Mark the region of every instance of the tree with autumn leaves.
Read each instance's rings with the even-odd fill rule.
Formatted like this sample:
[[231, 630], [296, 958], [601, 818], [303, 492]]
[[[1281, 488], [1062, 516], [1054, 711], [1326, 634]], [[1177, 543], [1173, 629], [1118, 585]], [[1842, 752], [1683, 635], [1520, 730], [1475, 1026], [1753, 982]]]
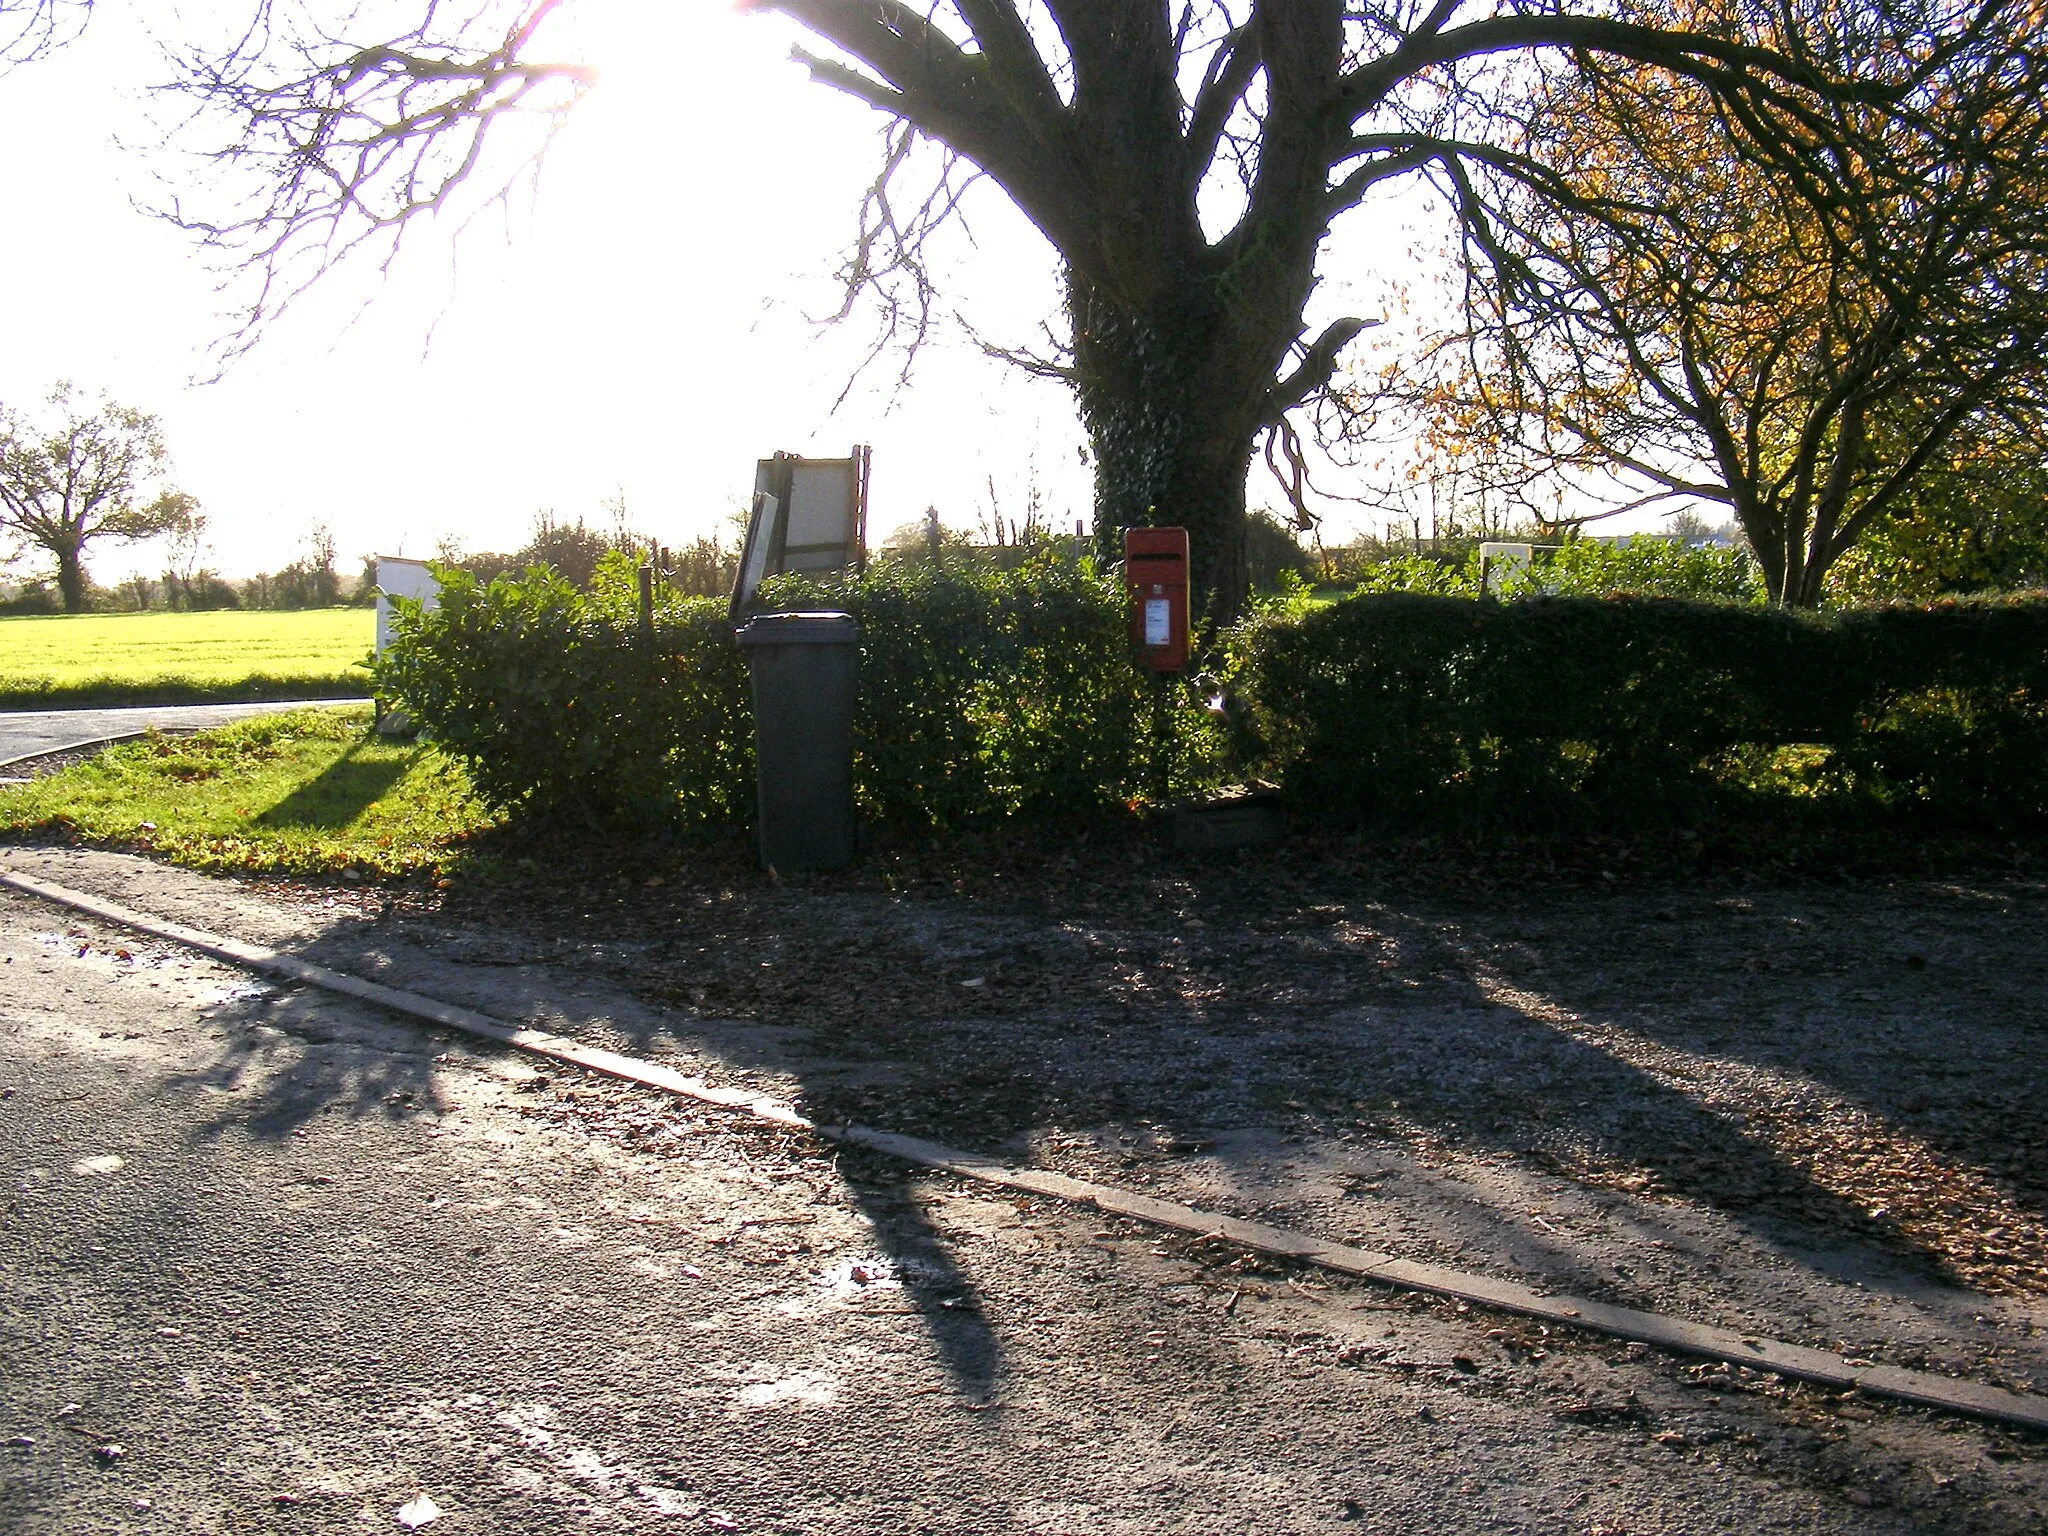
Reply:
[[[1446, 180], [1462, 209], [1468, 261], [1462, 325], [1437, 339], [1435, 372], [1406, 388], [1442, 449], [1478, 460], [1496, 487], [1512, 490], [1576, 479], [1579, 511], [1668, 501], [1724, 507], [1742, 529], [1775, 602], [1815, 606], [1837, 561], [1876, 531], [1901, 548], [1934, 535], [1906, 531], [1915, 517], [1966, 526], [1964, 497], [2003, 499], [2015, 479], [2039, 492], [2048, 455], [2048, 65], [2037, 13], [2018, 13], [1918, 63], [1896, 46], [1896, 16], [1833, 3], [1812, 7], [1806, 35], [1827, 40], [1820, 66], [1846, 77], [1895, 81], [1900, 94], [1883, 107], [1838, 104], [1838, 127], [1809, 150], [1824, 170], [1810, 175], [1753, 153], [1741, 118], [1712, 93], [1665, 71], [1592, 59], [1533, 94], [1522, 151]], [[1712, 26], [1719, 0], [1673, 13], [1674, 24]]]

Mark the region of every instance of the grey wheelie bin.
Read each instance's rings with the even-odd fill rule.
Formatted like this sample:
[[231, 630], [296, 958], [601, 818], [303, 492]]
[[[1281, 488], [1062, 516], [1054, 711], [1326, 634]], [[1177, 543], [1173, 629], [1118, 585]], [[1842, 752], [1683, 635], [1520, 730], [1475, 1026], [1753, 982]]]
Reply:
[[759, 855], [764, 866], [781, 871], [834, 869], [853, 862], [856, 842], [852, 786], [852, 726], [858, 674], [858, 631], [852, 616], [835, 612], [783, 612], [756, 615], [736, 632], [750, 669], [755, 725]]

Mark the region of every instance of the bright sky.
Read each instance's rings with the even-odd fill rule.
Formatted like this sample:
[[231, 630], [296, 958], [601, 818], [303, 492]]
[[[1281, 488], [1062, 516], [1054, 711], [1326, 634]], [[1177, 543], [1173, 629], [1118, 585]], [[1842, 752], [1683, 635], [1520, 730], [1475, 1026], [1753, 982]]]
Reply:
[[[287, 563], [316, 522], [333, 528], [346, 566], [366, 552], [430, 555], [444, 538], [470, 549], [517, 547], [540, 509], [603, 523], [602, 502], [622, 491], [635, 526], [671, 543], [719, 530], [751, 484], [753, 460], [777, 449], [825, 455], [874, 444], [872, 538], [936, 505], [951, 524], [971, 531], [994, 486], [1006, 516], [1019, 516], [1034, 481], [1056, 519], [1089, 515], [1089, 476], [1076, 455], [1083, 438], [1067, 391], [984, 358], [955, 330], [930, 347], [903, 391], [892, 359], [873, 367], [835, 415], [833, 407], [871, 333], [859, 320], [825, 331], [806, 320], [836, 307], [831, 277], [876, 160], [880, 117], [816, 85], [786, 58], [794, 32], [781, 20], [733, 14], [721, 0], [582, 0], [575, 42], [604, 76], [555, 143], [535, 195], [469, 226], [418, 229], [387, 280], [346, 271], [325, 284], [217, 384], [195, 384], [224, 325], [213, 280], [187, 238], [134, 208], [161, 195], [151, 175], [198, 176], [199, 168], [121, 146], [153, 143], [145, 87], [164, 72], [130, 5], [108, 0], [83, 38], [56, 57], [0, 77], [0, 196], [12, 233], [0, 246], [0, 290], [11, 297], [0, 360], [0, 401], [32, 407], [60, 377], [162, 416], [181, 486], [210, 514], [216, 564], [231, 576]], [[944, 276], [944, 297], [986, 337], [1028, 347], [1059, 303], [1051, 248], [993, 190], [970, 203], [975, 241]], [[97, 579], [115, 580], [137, 562], [108, 547], [91, 560]], [[1317, 309], [1361, 300], [1333, 286]]]

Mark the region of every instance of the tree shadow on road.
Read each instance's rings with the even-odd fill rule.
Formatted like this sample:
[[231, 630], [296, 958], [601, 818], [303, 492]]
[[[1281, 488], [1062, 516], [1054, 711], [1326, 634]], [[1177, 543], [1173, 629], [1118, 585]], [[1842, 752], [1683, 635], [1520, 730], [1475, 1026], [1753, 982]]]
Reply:
[[[1530, 1182], [1556, 1178], [1632, 1202], [1630, 1220], [1648, 1230], [1690, 1204], [1822, 1275], [1968, 1282], [1942, 1245], [1882, 1210], [1827, 1162], [1825, 1145], [1775, 1137], [1713, 1074], [1747, 1063], [1767, 1077], [1856, 1065], [1808, 1029], [1796, 1049], [1734, 988], [1716, 1013], [1716, 971], [1694, 967], [1688, 1013], [1656, 1010], [1674, 1000], [1654, 954], [1624, 976], [1595, 963], [1655, 919], [1610, 901], [1569, 898], [1539, 921], [1512, 904], [1410, 896], [1353, 879], [1275, 881], [1198, 871], [1163, 876], [1121, 912], [1099, 898], [1078, 913], [744, 885], [647, 895], [640, 878], [555, 916], [504, 900], [505, 920], [432, 918], [415, 939], [523, 979], [537, 1008], [559, 978], [629, 988], [649, 1005], [632, 1016], [561, 1009], [538, 1020], [551, 1029], [663, 1059], [688, 1049], [715, 1077], [793, 1081], [801, 1108], [823, 1123], [858, 1122], [1171, 1195], [1192, 1167], [1235, 1213], [1311, 1223], [1368, 1207], [1299, 1203], [1308, 1173], [1396, 1158], [1423, 1170], [1457, 1157]], [[907, 1169], [841, 1153], [847, 1186], [920, 1313], [956, 1390], [979, 1399], [997, 1390], [1002, 1355], [965, 1265], [924, 1208]], [[1394, 1213], [1441, 1258], [1500, 1256], [1548, 1284], [1633, 1302], [1597, 1240], [1563, 1240], [1503, 1177], [1499, 1191], [1459, 1190], [1448, 1176], [1432, 1201]], [[242, 1119], [280, 1136], [318, 1113], [389, 1114], [434, 1103], [429, 1045], [414, 1054], [307, 1056], [295, 1079], [272, 1072]], [[1875, 1135], [1894, 1123], [1924, 1051], [1888, 1068], [1864, 1062], [1853, 1080]], [[211, 1070], [250, 1076], [268, 1046], [253, 1042]], [[2007, 1190], [2007, 1213], [2038, 1227], [2038, 1203], [2020, 1185]], [[338, 930], [319, 951], [345, 969], [351, 934]], [[1982, 1125], [1950, 1145], [1955, 1156], [1982, 1151]]]
[[934, 1352], [956, 1392], [977, 1407], [992, 1401], [999, 1387], [1003, 1355], [1000, 1343], [985, 1315], [982, 1295], [930, 1218], [927, 1206], [913, 1187], [911, 1172], [900, 1162], [857, 1148], [841, 1147], [837, 1154], [837, 1168], [844, 1186], [926, 1326]]
[[439, 1048], [422, 1033], [395, 1022], [354, 1018], [355, 1008], [312, 991], [252, 985], [211, 1015], [223, 1035], [211, 1058], [170, 1076], [166, 1085], [226, 1095], [220, 1111], [201, 1120], [197, 1135], [210, 1140], [236, 1128], [262, 1139], [281, 1141], [323, 1117], [401, 1119], [446, 1108], [435, 1084], [433, 1056]]

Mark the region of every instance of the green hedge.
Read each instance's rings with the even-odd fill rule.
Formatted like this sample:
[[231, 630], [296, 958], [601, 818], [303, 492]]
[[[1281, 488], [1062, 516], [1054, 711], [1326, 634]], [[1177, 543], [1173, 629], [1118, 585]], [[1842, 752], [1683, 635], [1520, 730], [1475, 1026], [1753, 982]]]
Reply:
[[721, 603], [700, 599], [665, 604], [651, 633], [642, 632], [629, 596], [622, 606], [616, 584], [588, 595], [543, 566], [517, 578], [501, 577], [484, 584], [462, 570], [440, 567], [441, 601], [431, 614], [406, 601], [395, 604], [394, 639], [376, 669], [379, 694], [406, 710], [467, 768], [481, 798], [495, 807], [597, 824], [675, 820], [714, 821], [744, 818], [750, 805], [751, 717], [744, 672]]
[[[856, 793], [864, 815], [899, 825], [956, 827], [985, 818], [1081, 813], [1193, 788], [1220, 773], [1220, 734], [1184, 683], [1159, 684], [1132, 665], [1121, 585], [1080, 564], [1047, 556], [1010, 571], [889, 564], [845, 582], [772, 581], [761, 595], [768, 606], [848, 610], [861, 626], [861, 688], [856, 718]], [[431, 615], [401, 604], [396, 637], [379, 671], [379, 687], [468, 765], [479, 792], [491, 804], [547, 817], [614, 823], [739, 824], [752, 819], [752, 717], [746, 670], [721, 602], [663, 596], [651, 634], [639, 626], [631, 563], [617, 556], [600, 569], [587, 595], [543, 567], [483, 584], [461, 571], [443, 570], [441, 604]]]
[[1313, 613], [1256, 619], [1236, 640], [1237, 667], [1259, 763], [1309, 803], [1343, 805], [1381, 816], [1453, 812], [1513, 818], [1576, 816], [1634, 819], [1701, 807], [1752, 780], [1768, 749], [1801, 742], [1828, 749], [1819, 760], [1839, 799], [2003, 822], [2048, 816], [2048, 602], [2038, 597], [1810, 614], [1750, 605], [1639, 598], [1539, 597], [1504, 603], [1402, 593], [1359, 597]]
[[1153, 678], [1134, 666], [1122, 580], [1096, 574], [1092, 563], [1046, 553], [1011, 571], [886, 564], [857, 579], [769, 582], [762, 600], [774, 608], [821, 607], [851, 612], [862, 633], [861, 691], [856, 720], [856, 788], [865, 813], [891, 823], [955, 826], [983, 817], [1076, 814], [1195, 788], [1219, 771], [1219, 737], [1182, 682]]
[[[1806, 798], [1851, 811], [1935, 813], [1956, 822], [2007, 824], [2048, 819], [2048, 599], [2037, 597], [1808, 614], [1743, 603], [1555, 596], [1500, 602], [1408, 592], [1361, 596], [1325, 608], [1279, 599], [1223, 639], [1217, 661], [1241, 700], [1228, 740], [1189, 684], [1149, 678], [1132, 663], [1121, 583], [1080, 562], [1044, 556], [1012, 571], [902, 563], [839, 582], [773, 581], [763, 595], [774, 606], [844, 608], [861, 626], [861, 691], [856, 720], [856, 793], [865, 816], [902, 827], [959, 827], [996, 818], [1076, 815], [1198, 790], [1231, 778], [1278, 778], [1302, 805], [1392, 818], [1457, 816], [1526, 823], [1637, 824], [1765, 798]], [[378, 684], [467, 764], [480, 795], [497, 807], [596, 823], [739, 826], [752, 820], [752, 717], [746, 670], [719, 602], [665, 597], [650, 634], [638, 625], [631, 562], [614, 556], [584, 594], [542, 567], [484, 584], [449, 570], [437, 613], [403, 608]]]

